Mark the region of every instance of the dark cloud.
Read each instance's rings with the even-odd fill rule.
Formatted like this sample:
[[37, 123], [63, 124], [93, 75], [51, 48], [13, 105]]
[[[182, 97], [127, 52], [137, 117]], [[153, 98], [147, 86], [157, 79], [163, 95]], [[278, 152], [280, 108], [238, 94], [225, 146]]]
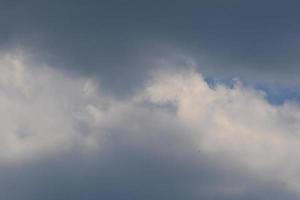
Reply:
[[158, 59], [178, 54], [193, 57], [199, 64], [200, 71], [208, 76], [227, 77], [234, 77], [238, 76], [250, 81], [271, 82], [275, 81], [284, 84], [298, 84], [299, 66], [298, 68], [299, 34], [300, 29], [298, 21], [299, 15], [298, 9], [299, 2], [290, 0], [286, 1], [228, 1], [224, 2], [218, 1], [126, 1], [44, 1], [31, 0], [26, 2], [16, 1], [2, 1], [0, 26], [2, 30], [0, 40], [3, 47], [18, 45], [29, 47], [46, 58], [57, 66], [78, 70], [82, 73], [98, 73], [102, 81], [112, 90], [117, 88], [117, 93], [123, 92], [140, 83], [146, 71], [155, 64], [143, 62], [145, 57]]
[[136, 146], [130, 142], [133, 146], [114, 144], [114, 151], [104, 155], [101, 151], [89, 156], [80, 153], [76, 154], [72, 153], [44, 159], [34, 162], [11, 166], [7, 165], [0, 168], [2, 172], [0, 184], [0, 197], [4, 199], [19, 200], [57, 199], [60, 200], [72, 199], [76, 200], [85, 199], [129, 199], [173, 199], [177, 200], [184, 199], [194, 200], [204, 198], [210, 200], [249, 199], [280, 199], [295, 200], [297, 196], [285, 189], [281, 185], [258, 180], [247, 175], [235, 166], [222, 163], [209, 159], [197, 152], [191, 158], [191, 152], [182, 155], [190, 158], [183, 157], [179, 159], [174, 159], [174, 154], [157, 152], [156, 149], [146, 149], [141, 146]]

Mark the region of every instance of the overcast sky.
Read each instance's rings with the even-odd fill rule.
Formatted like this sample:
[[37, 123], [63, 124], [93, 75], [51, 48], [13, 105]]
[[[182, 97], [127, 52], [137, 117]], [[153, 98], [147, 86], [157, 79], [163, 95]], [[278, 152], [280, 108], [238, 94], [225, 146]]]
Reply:
[[113, 200], [183, 200], [236, 200], [240, 199], [251, 200], [292, 200], [300, 198], [300, 161], [299, 157], [300, 133], [300, 22], [299, 2], [290, 0], [282, 1], [272, 0], [189, 0], [185, 1], [149, 0], [116, 1], [92, 0], [88, 1], [74, 0], [30, 0], [24, 1], [0, 0], [0, 199], [15, 200], [81, 200], [85, 199], [94, 200], [102, 199]]

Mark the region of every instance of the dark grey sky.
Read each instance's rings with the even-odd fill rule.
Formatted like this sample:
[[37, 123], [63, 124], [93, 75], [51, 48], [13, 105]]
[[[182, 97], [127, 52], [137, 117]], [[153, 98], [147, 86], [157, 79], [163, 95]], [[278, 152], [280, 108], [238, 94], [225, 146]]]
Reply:
[[[17, 45], [34, 49], [37, 53], [41, 53], [52, 63], [58, 67], [74, 68], [82, 72], [91, 73], [98, 72], [98, 75], [103, 76], [102, 80], [113, 88], [121, 88], [125, 90], [134, 85], [143, 78], [145, 71], [154, 66], [153, 60], [169, 57], [169, 59], [183, 55], [196, 60], [200, 72], [208, 76], [223, 78], [239, 77], [249, 81], [270, 82], [277, 82], [284, 84], [300, 84], [298, 78], [300, 71], [298, 54], [300, 29], [298, 8], [300, 3], [296, 1], [273, 1], [261, 0], [245, 1], [241, 0], [217, 1], [205, 1], [201, 0], [177, 1], [79, 1], [58, 0], [48, 1], [43, 0], [15, 1], [5, 1], [1, 0], [1, 24], [0, 43], [3, 48], [11, 47]], [[112, 83], [107, 77], [116, 77]]]

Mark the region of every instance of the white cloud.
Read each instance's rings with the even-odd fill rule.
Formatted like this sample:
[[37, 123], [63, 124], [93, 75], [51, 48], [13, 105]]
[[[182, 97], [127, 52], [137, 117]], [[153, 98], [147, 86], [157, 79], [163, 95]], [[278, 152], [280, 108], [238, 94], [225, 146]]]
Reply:
[[96, 108], [97, 104], [101, 104], [104, 99], [98, 93], [92, 81], [86, 78], [75, 77], [46, 66], [37, 66], [31, 63], [26, 63], [26, 58], [19, 54], [3, 54], [0, 60], [0, 69], [1, 73], [0, 80], [0, 93], [1, 147], [0, 154], [1, 160], [12, 161], [26, 159], [40, 155], [69, 149], [75, 144], [84, 146], [88, 145], [90, 139], [96, 131], [91, 129], [91, 134], [81, 133], [78, 124], [89, 126], [96, 126], [96, 122], [101, 114], [100, 108]]
[[156, 76], [153, 81], [146, 89], [146, 95], [152, 102], [160, 104], [169, 103], [173, 103], [177, 109], [176, 117], [193, 133], [194, 140], [198, 142], [199, 149], [212, 156], [216, 155], [233, 160], [244, 167], [244, 169], [253, 173], [259, 177], [281, 182], [300, 193], [299, 186], [299, 161], [297, 158], [298, 147], [300, 144], [300, 109], [298, 105], [288, 102], [281, 106], [275, 106], [268, 103], [264, 97], [264, 93], [244, 86], [238, 82], [232, 89], [221, 84], [212, 88], [204, 81], [200, 74], [191, 70], [185, 72], [164, 74]]
[[[56, 154], [77, 149], [84, 151], [97, 150], [97, 152], [108, 151], [121, 142], [114, 139], [117, 134], [125, 144], [137, 146], [142, 146], [145, 151], [173, 151], [175, 156], [188, 155], [192, 146], [196, 150], [191, 154], [191, 158], [199, 151], [209, 157], [219, 159], [221, 163], [229, 161], [261, 179], [283, 183], [293, 190], [300, 193], [300, 172], [298, 154], [300, 126], [300, 108], [298, 104], [287, 103], [281, 106], [275, 106], [268, 103], [264, 97], [264, 93], [238, 83], [232, 88], [219, 84], [212, 88], [203, 79], [200, 74], [192, 70], [171, 72], [167, 71], [155, 72], [145, 87], [130, 98], [120, 100], [102, 93], [96, 82], [89, 78], [70, 75], [65, 72], [46, 66], [38, 66], [27, 61], [24, 57], [17, 54], [2, 54], [0, 58], [0, 119], [1, 123], [0, 142], [0, 163], [29, 160], [42, 157], [48, 154]], [[175, 146], [168, 146], [168, 141], [163, 138], [178, 140]]]

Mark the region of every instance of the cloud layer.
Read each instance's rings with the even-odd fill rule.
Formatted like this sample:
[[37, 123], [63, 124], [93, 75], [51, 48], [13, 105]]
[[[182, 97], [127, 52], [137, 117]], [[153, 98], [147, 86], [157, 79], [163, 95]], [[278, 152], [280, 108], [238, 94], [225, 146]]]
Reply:
[[203, 198], [210, 199], [258, 199], [275, 198], [295, 199], [300, 196], [299, 161], [297, 154], [300, 141], [299, 137], [300, 125], [300, 107], [297, 103], [287, 102], [279, 106], [271, 105], [266, 99], [266, 93], [246, 86], [238, 81], [231, 87], [220, 83], [213, 85], [208, 84], [199, 73], [192, 68], [181, 70], [166, 70], [154, 71], [142, 87], [129, 97], [120, 99], [104, 92], [96, 81], [91, 78], [74, 74], [45, 65], [37, 65], [24, 54], [2, 52], [0, 58], [0, 112], [1, 128], [0, 165], [3, 172], [0, 183], [2, 197], [8, 199], [80, 199], [84, 198], [95, 199], [103, 198], [114, 199], [195, 199]]
[[[151, 64], [143, 63], [136, 57], [143, 57], [151, 63], [151, 58], [171, 56], [176, 48], [181, 54], [192, 55], [200, 64], [201, 73], [206, 76], [222, 77], [229, 78], [238, 76], [250, 82], [275, 83], [288, 87], [292, 86], [299, 87], [299, 50], [300, 32], [298, 7], [300, 3], [294, 0], [279, 1], [275, 0], [229, 1], [194, 0], [186, 1], [177, 0], [172, 4], [167, 0], [153, 0], [148, 2], [133, 0], [129, 2], [115, 1], [86, 1], [54, 0], [50, 1], [42, 0], [27, 0], [27, 2], [2, 0], [0, 25], [3, 30], [0, 34], [0, 49], [19, 46], [33, 49], [56, 67], [65, 67], [73, 70], [75, 68], [82, 73], [96, 74], [101, 77], [101, 81], [117, 93], [123, 92], [141, 82], [142, 77]], [[121, 73], [117, 80], [111, 81], [111, 76], [117, 76]]]

